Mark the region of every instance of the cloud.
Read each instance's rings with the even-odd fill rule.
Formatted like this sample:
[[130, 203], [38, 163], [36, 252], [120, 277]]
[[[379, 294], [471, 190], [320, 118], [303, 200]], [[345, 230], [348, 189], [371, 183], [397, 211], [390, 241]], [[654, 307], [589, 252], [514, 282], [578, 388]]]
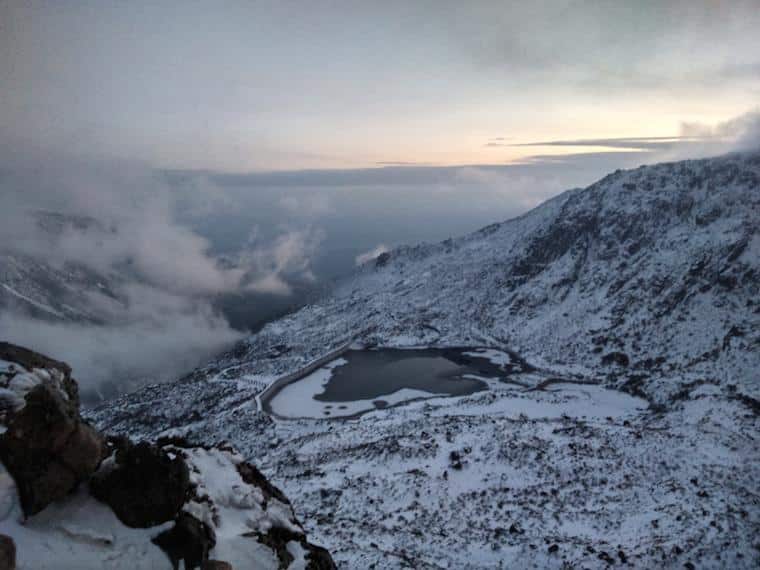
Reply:
[[[753, 110], [721, 123], [711, 124], [696, 122], [681, 122], [678, 136], [597, 138], [566, 140], [550, 140], [508, 144], [489, 142], [484, 146], [497, 147], [507, 146], [524, 147], [598, 147], [620, 150], [635, 150], [646, 152], [648, 163], [683, 158], [694, 158], [724, 154], [728, 152], [754, 150], [760, 147], [760, 110]], [[542, 160], [546, 157], [532, 157]]]
[[[185, 222], [233, 210], [234, 195], [203, 176], [181, 187], [170, 185], [165, 175], [139, 163], [27, 152], [0, 157], [0, 283], [10, 279], [24, 291], [60, 303], [62, 294], [70, 295], [84, 321], [43, 322], [27, 313], [23, 302], [0, 308], [0, 329], [3, 339], [22, 344], [69, 362], [86, 390], [100, 390], [105, 382], [127, 386], [174, 377], [210, 358], [215, 353], [242, 337], [213, 307], [219, 294], [254, 292], [291, 293], [290, 280], [308, 281], [314, 279], [310, 264], [322, 238], [319, 229], [285, 230], [238, 245], [244, 250], [224, 256], [213, 255], [210, 241]], [[7, 269], [18, 262], [28, 269], [20, 274]]]
[[[176, 222], [169, 188], [148, 168], [140, 164], [105, 161], [66, 160], [60, 157], [43, 158], [38, 161], [20, 167], [6, 166], [7, 173], [0, 182], [0, 239], [14, 250], [45, 259], [49, 263], [61, 266], [68, 262], [77, 262], [105, 275], [128, 265], [139, 279], [159, 288], [181, 294], [209, 294], [235, 290], [243, 273], [239, 269], [222, 269], [208, 253], [210, 243], [204, 238]], [[40, 212], [48, 212], [91, 219], [96, 222], [85, 228], [67, 224], [54, 234], [43, 230], [38, 222]]]
[[[205, 178], [183, 187], [181, 191], [169, 186], [159, 174], [144, 165], [117, 161], [101, 161], [44, 157], [21, 168], [0, 164], [5, 174], [0, 180], [0, 240], [14, 250], [38, 257], [58, 266], [73, 262], [85, 265], [94, 271], [105, 274], [122, 271], [125, 266], [142, 282], [163, 290], [182, 295], [206, 295], [236, 291], [244, 285], [243, 280], [252, 273], [260, 274], [264, 266], [275, 272], [309, 273], [309, 260], [300, 253], [314, 254], [315, 248], [302, 243], [307, 233], [313, 239], [317, 237], [317, 232], [286, 232], [271, 244], [257, 240], [253, 250], [239, 257], [236, 264], [222, 264], [212, 255], [209, 241], [178, 220], [178, 211], [190, 217], [207, 216], [212, 210], [217, 214], [237, 208], [233, 197]], [[64, 223], [56, 232], [45, 231], [39, 224], [40, 214], [49, 212], [91, 220], [87, 227]], [[318, 212], [328, 212], [329, 205], [324, 197], [314, 196], [297, 201], [284, 199], [283, 207]]]
[[428, 162], [404, 161], [379, 161], [374, 164], [381, 166], [429, 166], [433, 164]]
[[251, 246], [242, 251], [242, 265], [249, 268], [243, 280], [243, 289], [250, 291], [286, 295], [293, 292], [288, 280], [297, 279], [312, 282], [316, 280], [311, 269], [311, 261], [324, 237], [324, 231], [310, 228], [290, 231], [281, 234], [271, 243], [264, 246], [256, 246], [256, 231], [250, 239]]
[[19, 313], [0, 313], [0, 330], [7, 331], [6, 340], [29, 347], [71, 364], [85, 400], [97, 395], [106, 397], [135, 388], [146, 382], [157, 382], [174, 378], [207, 361], [217, 353], [243, 336], [240, 332], [232, 330], [224, 319], [210, 311], [209, 304], [166, 315], [163, 307], [161, 322], [151, 319], [101, 326], [72, 323], [44, 322]]
[[549, 146], [564, 147], [600, 147], [633, 150], [637, 149], [644, 150], [653, 150], [669, 148], [680, 142], [699, 140], [707, 136], [702, 134], [687, 135], [664, 137], [629, 137], [562, 140], [553, 140], [523, 143], [503, 144], [489, 143], [485, 146], [502, 146], [525, 147]]
[[690, 134], [692, 136], [699, 136], [705, 139], [712, 139], [726, 145], [727, 150], [741, 151], [756, 150], [760, 145], [760, 109], [748, 112], [730, 120], [714, 125], [710, 125], [699, 123], [690, 123], [686, 122], [681, 124], [681, 132]]
[[734, 79], [744, 79], [757, 80], [760, 76], [760, 62], [745, 62], [743, 63], [737, 63], [727, 64], [718, 70], [717, 74], [723, 78]]
[[755, 112], [744, 118], [739, 128], [739, 133], [736, 139], [735, 146], [737, 150], [747, 151], [751, 151], [760, 149], [760, 112]]
[[304, 195], [288, 194], [279, 199], [278, 203], [280, 207], [292, 216], [304, 218], [312, 218], [327, 215], [334, 211], [329, 198], [323, 194], [312, 194]]
[[[503, 2], [453, 3], [444, 10], [419, 9], [417, 15], [421, 21], [432, 20], [426, 27], [453, 50], [461, 52], [473, 66], [508, 72], [512, 84], [519, 83], [528, 75], [532, 83], [547, 86], [553, 84], [564, 90], [577, 86], [607, 95], [617, 93], [619, 89], [660, 91], [670, 88], [692, 89], [707, 86], [715, 90], [742, 85], [733, 80], [758, 79], [757, 36], [754, 32], [760, 19], [754, 0], [735, 0], [728, 9], [721, 3], [708, 0], [640, 2], [589, 2], [582, 0], [560, 0], [547, 3], [507, 3]], [[725, 81], [716, 83], [715, 76], [719, 76]], [[741, 63], [725, 65], [738, 59]]]
[[492, 169], [472, 166], [459, 169], [457, 173], [457, 181], [471, 193], [487, 203], [493, 203], [499, 201], [508, 202], [521, 211], [533, 208], [548, 198], [557, 194], [566, 189], [566, 183], [560, 176], [546, 175], [539, 176], [526, 172]]
[[385, 244], [378, 244], [377, 246], [368, 251], [356, 256], [355, 261], [356, 266], [362, 265], [377, 258], [381, 254], [390, 250]]
[[732, 152], [741, 152], [752, 151], [760, 149], [760, 109], [755, 109], [723, 122], [712, 124], [693, 122], [682, 122], [680, 127], [681, 137], [691, 137], [692, 139], [675, 145], [663, 152], [656, 155], [657, 161], [668, 160], [676, 160], [714, 156]]

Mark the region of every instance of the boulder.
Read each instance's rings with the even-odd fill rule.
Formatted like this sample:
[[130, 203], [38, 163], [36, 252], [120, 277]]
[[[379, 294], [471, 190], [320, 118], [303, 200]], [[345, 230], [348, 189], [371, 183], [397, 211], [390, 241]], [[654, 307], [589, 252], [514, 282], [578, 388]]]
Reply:
[[103, 438], [80, 418], [77, 383], [70, 377], [70, 369], [64, 364], [7, 343], [0, 343], [0, 403], [0, 424], [3, 429], [0, 435], [0, 458], [16, 482], [23, 513], [28, 517], [39, 512], [52, 502], [65, 496], [95, 471], [103, 458]]
[[46, 356], [23, 347], [4, 342], [0, 342], [0, 359], [15, 364], [29, 371], [36, 369], [51, 371], [56, 371], [59, 373], [60, 385], [74, 405], [78, 409], [80, 403], [77, 383], [71, 376], [71, 369], [68, 364], [53, 359]]
[[623, 367], [627, 367], [630, 362], [628, 355], [622, 352], [617, 351], [606, 354], [602, 357], [602, 364], [607, 366], [610, 365], [615, 365]]
[[123, 523], [130, 527], [145, 528], [157, 525], [174, 519], [187, 498], [190, 485], [188, 468], [181, 456], [146, 442], [134, 444], [121, 440], [113, 446], [120, 446], [114, 454], [90, 480], [90, 492], [97, 499], [109, 505], [114, 512]]
[[15, 570], [16, 566], [16, 549], [14, 541], [11, 537], [4, 535], [0, 535], [0, 570]]
[[290, 502], [281, 490], [270, 483], [262, 473], [253, 465], [247, 462], [240, 462], [235, 466], [242, 480], [248, 484], [259, 488], [264, 496], [265, 501], [274, 498], [284, 503], [289, 505]]
[[179, 568], [179, 562], [182, 561], [187, 569], [200, 567], [207, 568], [208, 557], [210, 550], [216, 545], [216, 538], [213, 529], [190, 514], [183, 512], [177, 518], [174, 526], [151, 540], [166, 553], [175, 569]]
[[[44, 539], [46, 547], [25, 549], [18, 558], [23, 567], [95, 568], [105, 559], [134, 556], [135, 567], [165, 567], [214, 570], [232, 570], [228, 562], [213, 559], [215, 546], [220, 555], [232, 552], [236, 560], [250, 560], [250, 567], [270, 568], [274, 556], [276, 566], [285, 567], [296, 558], [310, 570], [332, 570], [335, 566], [328, 551], [309, 542], [286, 496], [230, 445], [205, 446], [178, 438], [164, 438], [155, 443], [143, 442], [134, 443], [125, 437], [105, 438], [80, 417], [77, 385], [66, 365], [19, 347], [0, 342], [0, 459], [12, 478], [1, 491], [13, 506], [0, 520], [4, 531], [23, 545]], [[16, 552], [14, 540], [0, 534], [0, 570], [15, 568]], [[36, 525], [26, 525], [23, 518], [37, 514], [54, 501], [60, 501], [49, 517], [39, 517]], [[115, 516], [88, 518], [88, 509], [104, 511], [100, 501], [109, 507]], [[144, 548], [142, 542], [152, 542], [156, 547]], [[82, 481], [89, 483], [72, 493]]]

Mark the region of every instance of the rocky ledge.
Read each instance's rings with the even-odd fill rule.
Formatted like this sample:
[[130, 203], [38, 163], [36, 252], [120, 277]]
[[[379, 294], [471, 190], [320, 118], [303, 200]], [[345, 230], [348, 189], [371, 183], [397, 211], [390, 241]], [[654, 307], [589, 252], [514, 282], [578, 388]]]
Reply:
[[286, 496], [230, 446], [200, 447], [178, 439], [136, 443], [124, 437], [110, 437], [100, 433], [80, 417], [78, 387], [69, 366], [21, 347], [0, 342], [0, 560], [0, 570], [8, 568], [133, 568], [192, 568], [213, 569], [248, 568], [332, 569], [336, 566], [326, 550], [309, 542]]

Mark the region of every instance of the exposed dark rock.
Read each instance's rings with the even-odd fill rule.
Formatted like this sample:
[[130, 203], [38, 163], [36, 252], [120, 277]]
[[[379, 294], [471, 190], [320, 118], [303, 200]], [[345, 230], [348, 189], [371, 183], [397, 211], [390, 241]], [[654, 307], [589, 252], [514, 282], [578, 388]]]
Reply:
[[456, 451], [451, 451], [449, 455], [450, 466], [456, 470], [463, 470], [463, 464], [461, 458], [461, 454]]
[[638, 374], [630, 374], [624, 383], [620, 385], [620, 390], [637, 397], [647, 400], [650, 398], [642, 388], [648, 378], [648, 375]]
[[736, 398], [746, 406], [753, 412], [755, 416], [760, 416], [760, 400], [744, 395], [740, 395]]
[[84, 480], [95, 472], [103, 457], [104, 447], [104, 439], [93, 427], [81, 421], [60, 451], [60, 461], [75, 474], [78, 480]]
[[62, 498], [93, 473], [103, 458], [103, 439], [95, 430], [81, 420], [78, 408], [79, 402], [76, 382], [71, 378], [69, 366], [23, 348], [0, 342], [0, 358], [18, 364], [21, 368], [14, 374], [4, 377], [3, 382], [11, 383], [17, 374], [28, 374], [37, 369], [42, 369], [41, 373], [32, 376], [28, 382], [37, 382], [24, 394], [20, 392], [18, 396], [23, 398], [23, 406], [5, 407], [2, 422], [7, 429], [0, 437], [0, 458], [16, 482], [22, 509], [27, 517], [38, 513], [53, 501]]
[[519, 523], [516, 522], [509, 526], [509, 533], [511, 534], [515, 534], [520, 535], [524, 534], [524, 531]]
[[207, 568], [204, 562], [208, 561], [209, 551], [216, 545], [216, 538], [213, 529], [189, 514], [183, 512], [177, 518], [174, 526], [156, 537], [151, 541], [165, 551], [171, 561], [173, 568], [178, 570], [180, 561], [184, 562], [184, 567], [188, 569], [202, 567]]
[[337, 568], [330, 554], [327, 549], [308, 543], [302, 543], [300, 544], [308, 550], [306, 557], [308, 561], [307, 566], [307, 570], [333, 570]]
[[270, 529], [266, 534], [259, 533], [248, 536], [255, 536], [260, 542], [273, 550], [278, 560], [280, 569], [287, 568], [294, 559], [287, 549], [287, 543], [291, 541], [300, 542], [301, 536], [287, 529], [281, 528]]
[[0, 570], [15, 570], [16, 566], [16, 547], [12, 538], [5, 535], [0, 535]]
[[384, 252], [377, 256], [375, 263], [376, 267], [381, 267], [385, 266], [388, 262], [390, 260], [391, 256], [390, 252]]
[[[0, 378], [3, 398], [0, 404], [0, 458], [14, 479], [23, 511], [28, 516], [38, 513], [50, 503], [67, 495], [81, 482], [89, 481], [88, 489], [92, 496], [110, 507], [122, 523], [130, 527], [147, 528], [171, 521], [174, 525], [154, 538], [153, 542], [166, 553], [174, 568], [203, 568], [207, 570], [231, 570], [230, 563], [208, 558], [216, 543], [214, 527], [221, 524], [213, 497], [194, 495], [198, 487], [190, 484], [190, 465], [199, 477], [215, 476], [189, 462], [189, 455], [200, 448], [232, 458], [231, 463], [256, 497], [263, 494], [265, 511], [269, 500], [276, 500], [290, 506], [287, 497], [267, 480], [255, 466], [239, 461], [236, 450], [225, 444], [209, 447], [192, 444], [180, 438], [165, 439], [157, 444], [145, 442], [134, 444], [124, 436], [106, 438], [80, 418], [77, 383], [71, 378], [69, 366], [28, 350], [0, 342], [0, 358], [14, 364], [3, 368]], [[329, 553], [324, 549], [307, 542], [305, 534], [281, 528], [275, 518], [267, 521], [274, 526], [265, 533], [250, 535], [273, 549], [283, 568], [290, 555], [287, 550], [287, 543], [294, 539], [306, 552], [307, 568], [314, 570], [333, 570], [335, 566]], [[0, 570], [15, 569], [15, 544], [11, 538], [0, 535]], [[192, 498], [201, 503], [206, 502], [212, 515], [208, 524], [181, 510], [184, 504]], [[290, 523], [300, 530], [300, 525], [291, 510]]]
[[734, 325], [729, 330], [725, 335], [723, 339], [722, 347], [723, 351], [730, 347], [732, 338], [740, 338], [745, 336], [744, 331], [738, 327]]
[[237, 470], [244, 482], [259, 487], [262, 491], [266, 500], [272, 497], [286, 504], [290, 504], [289, 500], [280, 489], [271, 484], [255, 466], [246, 462], [242, 462], [237, 465]]
[[292, 541], [299, 543], [307, 551], [306, 558], [308, 562], [306, 566], [307, 570], [334, 570], [337, 568], [328, 551], [321, 547], [308, 543], [305, 539], [304, 535], [296, 533], [284, 528], [272, 528], [266, 534], [258, 533], [252, 533], [246, 536], [255, 536], [258, 541], [272, 549], [277, 557], [279, 564], [279, 568], [285, 570], [293, 561], [293, 557], [287, 549], [287, 544]]
[[94, 497], [110, 506], [122, 522], [128, 526], [143, 528], [153, 526], [171, 520], [176, 516], [186, 499], [190, 487], [188, 466], [180, 456], [170, 457], [168, 452], [151, 444], [142, 442], [117, 451], [113, 462], [103, 466], [91, 479], [90, 490]]
[[615, 365], [627, 367], [629, 364], [629, 357], [625, 353], [619, 352], [610, 352], [602, 357], [602, 365], [608, 365], [615, 364]]
[[62, 376], [61, 384], [69, 399], [73, 404], [77, 410], [79, 406], [79, 394], [77, 382], [71, 377], [71, 369], [69, 365], [23, 347], [4, 342], [0, 342], [0, 359], [19, 364], [25, 369], [30, 370], [37, 368], [58, 370]]
[[201, 566], [201, 570], [233, 570], [232, 566], [228, 562], [216, 560], [205, 560]]

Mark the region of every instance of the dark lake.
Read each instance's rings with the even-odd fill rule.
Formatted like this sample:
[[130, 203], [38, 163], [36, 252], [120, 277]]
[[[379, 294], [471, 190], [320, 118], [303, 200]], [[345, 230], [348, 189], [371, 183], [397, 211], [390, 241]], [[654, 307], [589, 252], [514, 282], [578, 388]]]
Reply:
[[483, 370], [471, 368], [446, 357], [445, 351], [429, 350], [387, 350], [350, 351], [343, 356], [349, 363], [333, 369], [333, 374], [326, 386], [325, 392], [314, 397], [318, 400], [328, 402], [339, 402], [377, 398], [405, 388], [449, 395], [466, 395], [486, 388], [486, 384], [479, 380], [461, 377], [465, 374], [486, 374]]
[[262, 401], [265, 410], [282, 417], [341, 417], [354, 416], [371, 410], [400, 404], [407, 401], [440, 396], [462, 396], [488, 389], [487, 379], [499, 379], [508, 374], [514, 365], [508, 354], [490, 349], [464, 348], [429, 349], [385, 349], [349, 350], [340, 357], [277, 390]]

